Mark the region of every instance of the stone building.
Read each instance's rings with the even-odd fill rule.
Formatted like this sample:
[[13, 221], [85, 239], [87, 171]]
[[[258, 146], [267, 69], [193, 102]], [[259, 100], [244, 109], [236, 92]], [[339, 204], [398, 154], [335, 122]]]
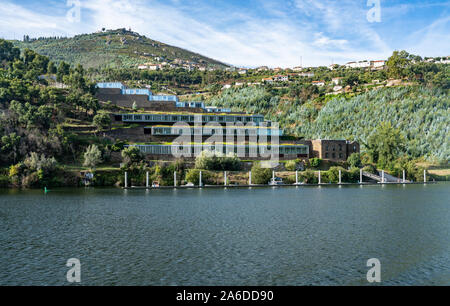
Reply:
[[360, 152], [360, 147], [359, 143], [355, 141], [339, 140], [329, 140], [320, 139], [316, 140], [311, 140], [311, 156], [326, 160], [335, 161], [346, 161], [351, 154]]

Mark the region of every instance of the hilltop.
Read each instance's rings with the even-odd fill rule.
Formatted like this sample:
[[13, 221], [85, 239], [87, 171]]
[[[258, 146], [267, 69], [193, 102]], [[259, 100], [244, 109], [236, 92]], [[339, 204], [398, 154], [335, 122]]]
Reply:
[[55, 62], [65, 61], [74, 65], [80, 64], [87, 68], [135, 68], [140, 65], [149, 64], [153, 64], [166, 65], [173, 68], [179, 67], [183, 67], [187, 69], [200, 68], [214, 68], [222, 69], [227, 67], [227, 65], [218, 61], [184, 49], [168, 45], [164, 43], [151, 39], [132, 31], [124, 29], [119, 29], [115, 30], [103, 30], [95, 33], [78, 35], [70, 38], [60, 37], [44, 37], [35, 39], [31, 39], [26, 36], [23, 41], [12, 41], [22, 51], [27, 48], [48, 57]]

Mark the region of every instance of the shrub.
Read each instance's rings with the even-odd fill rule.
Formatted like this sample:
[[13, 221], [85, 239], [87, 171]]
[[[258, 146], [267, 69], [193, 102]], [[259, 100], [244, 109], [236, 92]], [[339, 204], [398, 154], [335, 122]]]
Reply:
[[84, 161], [83, 166], [91, 168], [96, 168], [94, 167], [102, 162], [102, 154], [98, 146], [94, 145], [90, 145], [84, 154]]
[[268, 168], [262, 168], [260, 163], [256, 161], [253, 165], [252, 170], [252, 183], [257, 184], [268, 184], [272, 177], [272, 169]]
[[[186, 176], [185, 181], [186, 181], [195, 185], [199, 185], [200, 171], [202, 170], [196, 169], [190, 169], [186, 174]], [[207, 171], [202, 171], [202, 183], [205, 184], [213, 184], [214, 182], [214, 180], [212, 180], [211, 174]]]
[[121, 153], [123, 162], [125, 167], [129, 167], [133, 164], [139, 163], [144, 160], [144, 156], [140, 150], [136, 147], [132, 146], [127, 148], [123, 149]]
[[320, 158], [311, 158], [310, 161], [310, 166], [313, 168], [317, 168], [321, 165], [322, 161]]
[[29, 157], [28, 157], [24, 160], [24, 164], [30, 172], [31, 171], [35, 171], [42, 170], [44, 173], [44, 175], [50, 173], [56, 169], [57, 165], [56, 159], [54, 157], [50, 158], [46, 158], [44, 154], [43, 154], [39, 157], [38, 153], [32, 152]]
[[113, 186], [117, 184], [118, 182], [122, 182], [122, 184], [124, 179], [123, 174], [123, 172], [119, 170], [116, 170], [112, 171], [96, 171], [94, 174], [93, 182], [94, 186]]
[[363, 171], [373, 174], [379, 175], [378, 174], [378, 172], [375, 166], [371, 165], [366, 165], [363, 169]]
[[94, 126], [96, 126], [98, 130], [112, 129], [111, 128], [111, 119], [109, 114], [104, 112], [99, 112], [98, 114], [94, 116], [93, 121]]
[[360, 153], [353, 153], [348, 157], [347, 162], [350, 166], [350, 167], [355, 168], [360, 168], [362, 165], [361, 157]]
[[294, 160], [290, 161], [287, 161], [285, 165], [285, 168], [289, 171], [295, 171], [297, 168], [297, 162]]
[[300, 174], [300, 176], [304, 183], [311, 184], [316, 184], [318, 183], [318, 179], [315, 174], [314, 171], [310, 170], [306, 170]]
[[37, 187], [41, 187], [42, 183], [42, 182], [38, 173], [37, 172], [33, 172], [33, 173], [23, 177], [21, 182], [21, 186], [27, 188]]
[[242, 165], [241, 161], [234, 153], [230, 153], [226, 155], [219, 152], [212, 152], [207, 150], [202, 152], [196, 157], [195, 168], [197, 169], [201, 169], [215, 171], [237, 171], [241, 169]]
[[342, 177], [341, 178], [343, 182], [347, 172], [344, 168], [340, 167], [331, 167], [327, 173], [329, 182], [334, 183], [338, 183], [339, 181], [339, 169], [341, 172]]

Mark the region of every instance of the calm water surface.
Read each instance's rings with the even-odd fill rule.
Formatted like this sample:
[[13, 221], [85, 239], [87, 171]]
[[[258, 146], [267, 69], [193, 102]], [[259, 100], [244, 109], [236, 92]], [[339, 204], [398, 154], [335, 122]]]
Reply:
[[45, 194], [41, 191], [0, 190], [0, 285], [66, 285], [67, 258], [78, 258], [81, 262], [81, 279], [83, 285], [366, 285], [367, 259], [376, 257], [381, 261], [382, 285], [450, 285], [450, 184], [386, 186], [315, 187], [256, 189], [157, 190], [153, 191], [110, 189], [58, 189]]

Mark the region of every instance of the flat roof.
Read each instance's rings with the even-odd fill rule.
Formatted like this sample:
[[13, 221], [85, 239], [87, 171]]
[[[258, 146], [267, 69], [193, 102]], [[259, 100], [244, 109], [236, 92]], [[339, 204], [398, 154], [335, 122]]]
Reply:
[[252, 114], [232, 113], [204, 113], [184, 112], [176, 112], [168, 111], [170, 112], [154, 111], [146, 111], [148, 112], [130, 113], [126, 113], [114, 114], [117, 115], [150, 115], [154, 114], [159, 115], [187, 115], [214, 116], [252, 116], [265, 117], [262, 115], [256, 114]]
[[164, 128], [227, 128], [238, 129], [236, 128], [243, 129], [252, 129], [250, 128], [259, 129], [278, 129], [274, 127], [250, 126], [235, 126], [229, 127], [222, 125], [218, 125], [198, 126], [199, 127], [193, 126], [189, 126], [189, 127], [182, 125], [173, 125], [175, 126], [169, 125], [159, 125], [147, 126], [143, 128], [151, 128], [155, 127]]
[[[209, 142], [203, 143], [198, 143], [194, 142], [186, 143], [177, 143], [167, 142], [165, 143], [130, 143], [126, 145], [131, 146], [152, 146], [175, 145], [179, 146], [188, 145], [209, 145], [207, 146], [216, 145], [227, 145], [244, 146], [248, 145], [257, 146], [274, 146], [274, 144], [268, 143], [249, 143], [239, 144], [233, 143], [219, 142], [207, 143]], [[310, 146], [304, 144], [300, 144], [282, 143], [283, 144], [278, 144], [278, 146], [295, 146], [308, 147]]]

